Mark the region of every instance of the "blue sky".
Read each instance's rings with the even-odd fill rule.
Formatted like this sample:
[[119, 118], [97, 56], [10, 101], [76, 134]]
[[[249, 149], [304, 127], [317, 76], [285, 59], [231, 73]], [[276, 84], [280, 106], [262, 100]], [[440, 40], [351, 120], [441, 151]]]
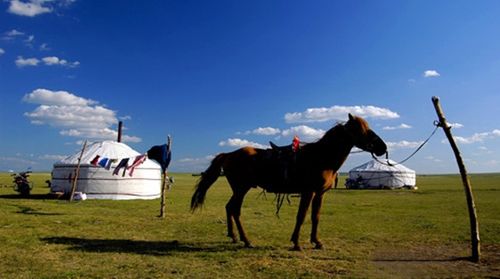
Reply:
[[[243, 145], [267, 146], [269, 140], [285, 145], [297, 134], [303, 141], [314, 141], [336, 123], [347, 119], [347, 111], [365, 117], [373, 128], [389, 145], [391, 158], [397, 162], [410, 154], [431, 132], [436, 115], [430, 98], [435, 95], [440, 96], [442, 105], [470, 172], [500, 172], [500, 81], [500, 2], [495, 1], [115, 1], [50, 0], [7, 0], [0, 3], [0, 171], [32, 169], [36, 171], [49, 171], [54, 162], [79, 150], [83, 140], [115, 139], [117, 122], [124, 120], [125, 142], [140, 152], [165, 141], [168, 134], [173, 136], [173, 158], [170, 171], [202, 171], [215, 154], [233, 150]], [[455, 173], [457, 169], [453, 153], [439, 130], [435, 137], [406, 165], [420, 173]], [[352, 154], [341, 170], [345, 171], [370, 159], [370, 154]]]

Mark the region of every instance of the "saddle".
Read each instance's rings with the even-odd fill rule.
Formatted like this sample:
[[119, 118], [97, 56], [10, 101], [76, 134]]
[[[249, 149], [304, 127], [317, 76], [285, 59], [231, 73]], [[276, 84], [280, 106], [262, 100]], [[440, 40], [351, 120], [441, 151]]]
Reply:
[[279, 146], [270, 141], [271, 149], [267, 149], [267, 155], [266, 157], [268, 162], [269, 170], [273, 173], [272, 180], [265, 188], [267, 192], [276, 193], [296, 193], [292, 186], [293, 182], [293, 174], [296, 168], [297, 154], [294, 150], [292, 145]]
[[292, 145], [279, 146], [274, 143], [271, 141], [269, 141], [271, 148], [272, 151], [278, 152], [278, 154], [280, 154], [286, 152], [293, 152]]

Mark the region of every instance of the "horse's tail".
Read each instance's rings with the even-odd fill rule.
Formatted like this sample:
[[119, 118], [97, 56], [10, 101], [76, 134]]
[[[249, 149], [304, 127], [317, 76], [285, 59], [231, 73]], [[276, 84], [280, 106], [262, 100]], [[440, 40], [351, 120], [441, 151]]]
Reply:
[[202, 205], [205, 199], [206, 193], [212, 184], [217, 180], [221, 173], [223, 163], [225, 158], [226, 158], [225, 153], [221, 153], [215, 157], [212, 161], [210, 165], [202, 175], [195, 188], [196, 188], [191, 200], [191, 211], [195, 211], [199, 207]]

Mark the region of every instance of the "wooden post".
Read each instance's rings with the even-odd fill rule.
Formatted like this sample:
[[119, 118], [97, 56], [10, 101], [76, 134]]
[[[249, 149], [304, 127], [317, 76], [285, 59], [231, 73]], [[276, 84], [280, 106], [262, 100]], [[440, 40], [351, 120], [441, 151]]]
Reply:
[[438, 97], [434, 96], [432, 99], [436, 112], [439, 118], [439, 124], [444, 130], [445, 134], [449, 141], [455, 155], [456, 159], [461, 175], [466, 197], [468, 208], [470, 223], [470, 227], [472, 250], [472, 255], [471, 259], [475, 262], [479, 262], [480, 258], [480, 242], [479, 227], [473, 195], [470, 182], [468, 178], [465, 166], [461, 157], [460, 152], [457, 146], [451, 133], [451, 127], [447, 123], [443, 112], [440, 105]]
[[117, 142], [121, 142], [122, 140], [122, 134], [123, 122], [121, 121], [119, 121], [118, 125], [118, 129]]
[[69, 199], [70, 202], [73, 201], [73, 197], [75, 193], [77, 184], [77, 182], [80, 170], [81, 159], [86, 148], [87, 142], [87, 140], [85, 140], [85, 141], [82, 148], [81, 153], [79, 157], [77, 162], [77, 166], [75, 171], [75, 175], [73, 179], [72, 184], [71, 191]]
[[[167, 174], [167, 170], [165, 170], [162, 175], [163, 177], [161, 191], [161, 197], [160, 214], [159, 218], [164, 218], [165, 216], [165, 209], [166, 197], [166, 193], [168, 186], [169, 180]], [[168, 136], [167, 141], [167, 146], [170, 150], [171, 146], [171, 138], [172, 137]]]

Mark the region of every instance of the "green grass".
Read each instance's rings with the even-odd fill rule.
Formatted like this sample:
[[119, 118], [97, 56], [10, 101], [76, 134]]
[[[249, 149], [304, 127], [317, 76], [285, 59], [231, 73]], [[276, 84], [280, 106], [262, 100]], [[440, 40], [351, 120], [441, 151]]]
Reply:
[[[291, 245], [289, 241], [294, 224], [299, 199], [291, 197], [292, 205], [284, 204], [278, 218], [275, 214], [274, 196], [269, 193], [265, 198], [257, 188], [247, 195], [242, 211], [242, 221], [255, 248], [246, 250], [242, 244], [232, 244], [226, 236], [225, 205], [231, 193], [225, 178], [220, 178], [209, 191], [203, 210], [192, 215], [189, 210], [190, 198], [197, 178], [186, 174], [174, 174], [177, 183], [167, 194], [166, 219], [158, 219], [160, 200], [144, 201], [105, 201], [90, 200], [70, 203], [63, 200], [42, 199], [48, 190], [44, 182], [50, 174], [32, 174], [35, 187], [32, 192], [34, 199], [19, 199], [11, 187], [1, 187], [12, 183], [9, 174], [0, 174], [0, 278], [277, 278], [388, 277], [500, 277], [500, 174], [470, 175], [479, 216], [483, 261], [479, 264], [472, 264], [464, 258], [469, 256], [469, 223], [463, 187], [458, 175], [434, 176], [418, 176], [418, 191], [364, 191], [337, 189], [327, 193], [322, 211], [320, 226], [320, 237], [326, 248], [322, 250], [314, 250], [309, 242], [310, 220], [303, 225], [301, 239], [305, 249], [301, 252], [290, 251]], [[345, 177], [341, 177], [339, 185], [343, 185]]]

